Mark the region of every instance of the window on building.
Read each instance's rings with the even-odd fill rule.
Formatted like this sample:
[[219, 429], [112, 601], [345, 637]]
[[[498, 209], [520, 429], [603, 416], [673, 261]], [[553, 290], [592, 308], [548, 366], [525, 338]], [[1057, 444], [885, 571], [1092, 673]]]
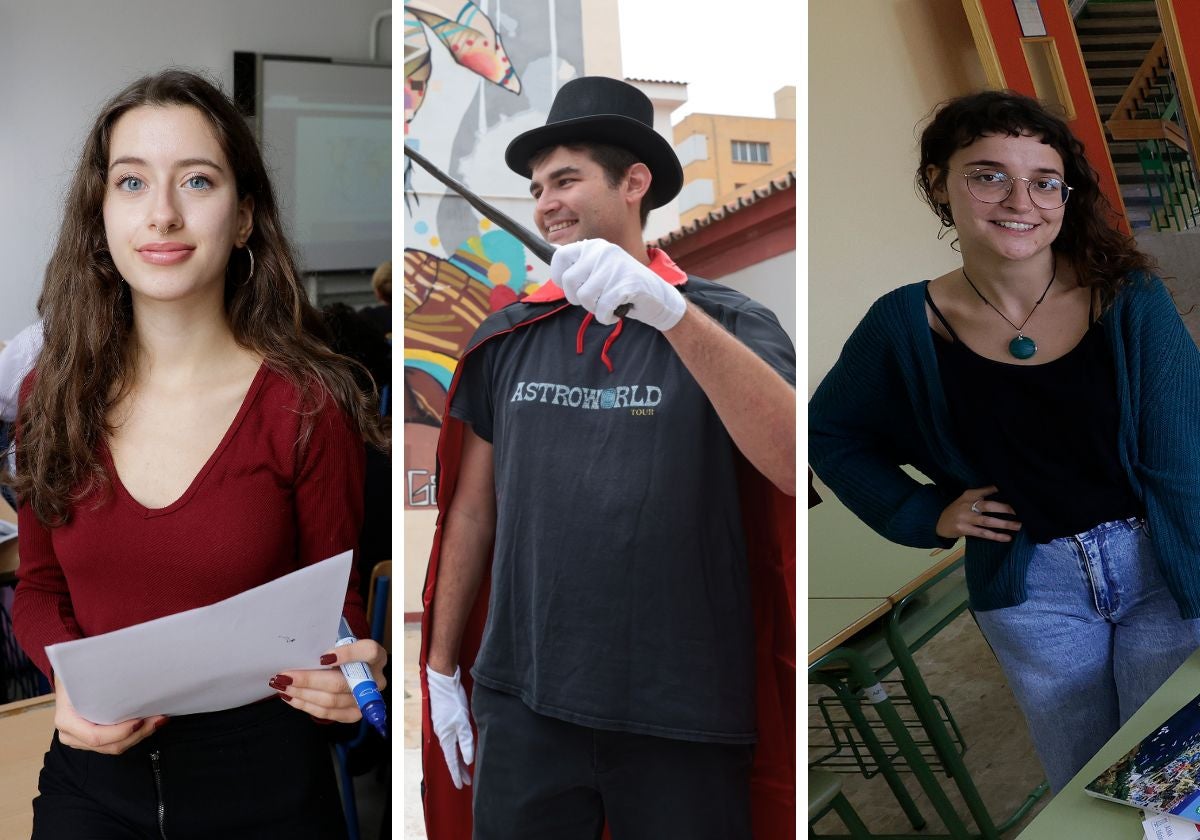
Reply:
[[732, 145], [732, 157], [734, 162], [770, 163], [769, 148], [769, 143], [746, 141], [733, 140]]

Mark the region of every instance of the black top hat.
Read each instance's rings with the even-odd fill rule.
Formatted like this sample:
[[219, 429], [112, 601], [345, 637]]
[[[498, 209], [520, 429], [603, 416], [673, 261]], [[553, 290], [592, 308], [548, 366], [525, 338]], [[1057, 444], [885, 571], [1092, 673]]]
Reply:
[[534, 154], [544, 148], [584, 141], [609, 144], [627, 149], [649, 168], [652, 175], [650, 190], [651, 206], [657, 208], [667, 203], [679, 193], [683, 183], [682, 167], [670, 143], [653, 128], [653, 106], [648, 97], [635, 87], [620, 80], [597, 76], [575, 78], [563, 85], [556, 94], [545, 125], [520, 134], [506, 147], [505, 160], [510, 169], [527, 178], [532, 177], [529, 161]]

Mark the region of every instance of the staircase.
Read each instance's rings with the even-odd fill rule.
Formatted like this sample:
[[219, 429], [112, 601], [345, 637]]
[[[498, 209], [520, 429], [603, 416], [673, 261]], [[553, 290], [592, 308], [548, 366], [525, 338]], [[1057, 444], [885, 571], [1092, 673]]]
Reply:
[[[1124, 131], [1143, 138], [1136, 140], [1113, 139], [1111, 126], [1108, 131], [1109, 147], [1130, 226], [1134, 230], [1178, 229], [1195, 226], [1198, 209], [1190, 164], [1181, 132], [1173, 132], [1176, 143], [1144, 137], [1145, 131]], [[1091, 0], [1074, 23], [1102, 123], [1112, 119], [1148, 55], [1162, 34], [1153, 0]], [[1125, 103], [1125, 113], [1115, 115], [1121, 119], [1156, 120], [1170, 110], [1173, 91], [1169, 90], [1169, 71], [1163, 57], [1155, 85], [1146, 85]], [[1176, 113], [1164, 118], [1182, 124], [1182, 120]]]

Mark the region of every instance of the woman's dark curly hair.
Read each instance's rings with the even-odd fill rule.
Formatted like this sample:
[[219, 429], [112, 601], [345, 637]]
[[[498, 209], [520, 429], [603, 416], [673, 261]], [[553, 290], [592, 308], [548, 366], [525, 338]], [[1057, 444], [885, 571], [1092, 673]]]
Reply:
[[[944, 189], [950, 156], [985, 135], [1034, 136], [1057, 151], [1064, 161], [1064, 181], [1073, 188], [1065, 209], [1061, 231], [1051, 246], [1054, 252], [1068, 258], [1081, 286], [1099, 288], [1103, 305], [1108, 306], [1131, 272], [1157, 273], [1156, 260], [1138, 250], [1134, 239], [1115, 228], [1118, 216], [1099, 188], [1098, 175], [1086, 158], [1083, 144], [1071, 133], [1066, 123], [1030, 97], [1011, 91], [988, 90], [962, 96], [940, 104], [920, 136], [920, 161], [915, 178], [919, 193], [947, 228], [955, 226], [950, 206], [936, 199], [934, 193]], [[928, 169], [931, 165], [938, 173], [931, 179]]]

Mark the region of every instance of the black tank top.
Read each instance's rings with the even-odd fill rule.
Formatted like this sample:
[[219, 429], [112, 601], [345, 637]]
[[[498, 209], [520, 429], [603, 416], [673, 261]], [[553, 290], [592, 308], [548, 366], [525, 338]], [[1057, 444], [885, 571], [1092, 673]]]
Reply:
[[925, 299], [954, 341], [948, 341], [933, 331], [938, 364], [956, 440], [966, 456], [999, 491], [993, 498], [1011, 505], [1028, 536], [1038, 543], [1087, 531], [1101, 522], [1141, 515], [1141, 507], [1128, 482], [1118, 456], [1118, 411], [1115, 367], [1103, 329], [1089, 311], [1089, 328], [1078, 344], [1062, 357], [1040, 365], [1019, 365], [1000, 362], [978, 355], [963, 343], [934, 303], [926, 286]]

